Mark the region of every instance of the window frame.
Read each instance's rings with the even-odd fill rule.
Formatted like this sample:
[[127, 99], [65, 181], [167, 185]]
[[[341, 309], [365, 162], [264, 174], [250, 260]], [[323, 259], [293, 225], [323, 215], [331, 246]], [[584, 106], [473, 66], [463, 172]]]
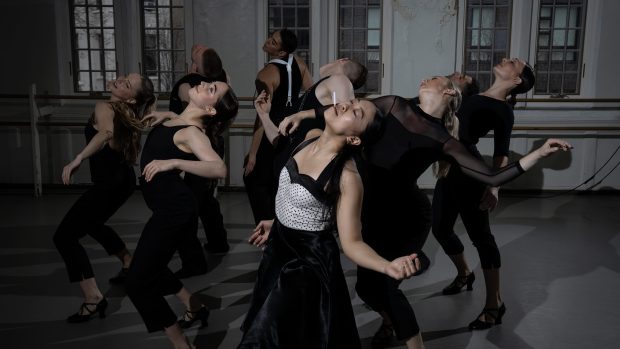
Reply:
[[[136, 21], [137, 16], [142, 16], [140, 9], [141, 5], [138, 1], [113, 0], [114, 12], [114, 28], [118, 73], [124, 74], [136, 72], [142, 74], [143, 70], [142, 57], [142, 30], [141, 21]], [[109, 95], [108, 91], [98, 92], [74, 91], [73, 75], [74, 55], [71, 40], [66, 40], [72, 36], [71, 25], [70, 4], [69, 0], [59, 0], [54, 2], [55, 17], [57, 22], [56, 31], [58, 50], [58, 82], [60, 95]], [[186, 51], [190, 48], [193, 43], [194, 33], [192, 0], [184, 0], [185, 38]], [[191, 55], [186, 52], [186, 64], [191, 64]], [[164, 96], [168, 93], [160, 93]]]
[[[577, 93], [564, 93], [564, 86], [562, 86], [560, 93], [546, 92], [537, 92], [535, 87], [530, 91], [535, 98], [559, 98], [584, 97], [592, 92], [587, 91], [587, 85], [584, 82], [586, 75], [586, 57], [593, 57], [587, 54], [586, 47], [587, 42], [594, 38], [587, 34], [593, 29], [589, 23], [593, 21], [587, 19], [590, 15], [589, 7], [594, 1], [583, 0], [581, 19], [586, 23], [582, 24], [580, 31], [577, 76], [578, 83], [576, 87]], [[537, 65], [539, 29], [541, 18], [541, 0], [534, 0], [532, 8], [532, 28], [536, 28], [531, 33], [531, 47], [530, 60], [538, 77]], [[563, 50], [564, 54], [566, 49]], [[586, 91], [583, 91], [585, 87]]]

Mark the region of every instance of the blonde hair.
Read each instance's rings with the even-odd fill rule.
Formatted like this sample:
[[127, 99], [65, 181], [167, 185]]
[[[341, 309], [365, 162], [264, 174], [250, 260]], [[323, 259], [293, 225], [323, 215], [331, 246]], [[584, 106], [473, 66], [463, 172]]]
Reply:
[[[449, 101], [443, 116], [442, 117], [442, 121], [449, 134], [456, 139], [458, 139], [459, 129], [459, 121], [456, 113], [461, 106], [462, 98], [462, 94], [459, 88], [454, 83], [452, 80], [448, 79], [448, 87], [456, 92], [454, 95], [449, 96]], [[450, 169], [450, 162], [443, 160], [433, 163], [433, 173], [438, 178], [446, 177]]]

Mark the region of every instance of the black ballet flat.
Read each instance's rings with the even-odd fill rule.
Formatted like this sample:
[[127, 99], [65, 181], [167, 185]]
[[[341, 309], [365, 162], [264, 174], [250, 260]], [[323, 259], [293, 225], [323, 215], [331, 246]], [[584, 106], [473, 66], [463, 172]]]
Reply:
[[390, 345], [395, 339], [394, 330], [392, 326], [383, 323], [374, 335], [371, 341], [371, 346], [374, 348], [384, 348]]
[[117, 275], [109, 279], [109, 283], [115, 285], [120, 285], [125, 283], [128, 273], [128, 268], [123, 267], [118, 273]]
[[445, 295], [452, 295], [460, 293], [463, 287], [467, 285], [467, 291], [473, 290], [473, 284], [475, 280], [475, 275], [472, 271], [471, 273], [465, 276], [457, 276], [453, 281], [453, 282], [443, 289], [442, 292]]
[[[469, 324], [468, 328], [471, 330], [483, 330], [502, 323], [502, 318], [506, 312], [506, 308], [504, 303], [498, 308], [484, 308], [480, 314], [474, 321]], [[490, 318], [493, 319], [490, 321], [483, 321], [479, 318], [484, 314], [486, 320]]]
[[196, 321], [200, 320], [201, 323], [200, 328], [204, 328], [204, 327], [208, 326], [208, 318], [211, 312], [204, 306], [199, 309], [200, 310], [194, 311], [186, 310], [182, 318], [178, 320], [179, 327], [186, 329], [191, 327]]
[[[68, 323], [80, 323], [88, 321], [98, 314], [100, 318], [105, 318], [105, 311], [108, 305], [107, 299], [103, 298], [99, 303], [82, 303], [78, 312], [68, 317], [67, 320]], [[90, 308], [94, 305], [94, 309]]]

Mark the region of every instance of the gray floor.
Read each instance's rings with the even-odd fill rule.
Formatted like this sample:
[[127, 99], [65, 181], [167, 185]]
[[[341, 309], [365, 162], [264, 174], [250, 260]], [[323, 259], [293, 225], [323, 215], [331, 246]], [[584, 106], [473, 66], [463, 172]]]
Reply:
[[[440, 291], [454, 276], [453, 267], [431, 236], [425, 249], [434, 262], [427, 274], [405, 281], [402, 286], [414, 307], [428, 348], [617, 348], [620, 333], [620, 195], [559, 196], [553, 199], [504, 197], [499, 208], [493, 214], [493, 229], [503, 257], [502, 292], [508, 310], [503, 325], [475, 333], [467, 331], [466, 326], [483, 308], [484, 288], [476, 254], [465, 236], [466, 254], [479, 277], [473, 291], [451, 296], [441, 296]], [[122, 287], [111, 286], [106, 282], [119, 268], [118, 262], [105, 254], [102, 248], [90, 238], [84, 239], [102, 290], [110, 302], [108, 317], [76, 325], [66, 324], [65, 317], [78, 309], [81, 299], [78, 287], [68, 283], [64, 266], [50, 239], [56, 226], [78, 194], [49, 194], [37, 200], [26, 194], [4, 194], [0, 196], [0, 262], [0, 344], [4, 348], [170, 348], [163, 334], [148, 334]], [[189, 279], [185, 284], [200, 296], [213, 310], [208, 328], [191, 330], [187, 333], [198, 348], [234, 348], [240, 339], [239, 327], [247, 308], [261, 252], [245, 242], [252, 227], [252, 219], [245, 193], [223, 193], [220, 197], [232, 247], [230, 253], [221, 257], [209, 256], [211, 271], [205, 276]], [[109, 222], [124, 238], [130, 249], [134, 248], [149, 212], [138, 192]], [[370, 338], [380, 323], [377, 315], [365, 308], [352, 289], [355, 279], [354, 267], [343, 255], [343, 264], [350, 288], [358, 326], [365, 348], [370, 348]], [[180, 315], [184, 307], [172, 297], [170, 302]], [[178, 266], [178, 259], [170, 263], [174, 271]], [[459, 224], [456, 228], [461, 235], [464, 228]]]

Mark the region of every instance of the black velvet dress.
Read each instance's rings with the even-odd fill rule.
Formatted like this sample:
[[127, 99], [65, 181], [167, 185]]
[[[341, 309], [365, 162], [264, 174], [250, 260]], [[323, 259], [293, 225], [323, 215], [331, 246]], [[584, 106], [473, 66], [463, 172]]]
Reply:
[[[361, 348], [350, 299], [340, 260], [340, 252], [330, 222], [325, 200], [324, 188], [331, 175], [334, 162], [330, 163], [316, 180], [307, 175], [299, 173], [295, 159], [291, 157], [281, 172], [276, 203], [276, 216], [259, 269], [250, 308], [242, 327], [244, 334], [239, 348]], [[310, 143], [304, 142], [300, 149]]]

